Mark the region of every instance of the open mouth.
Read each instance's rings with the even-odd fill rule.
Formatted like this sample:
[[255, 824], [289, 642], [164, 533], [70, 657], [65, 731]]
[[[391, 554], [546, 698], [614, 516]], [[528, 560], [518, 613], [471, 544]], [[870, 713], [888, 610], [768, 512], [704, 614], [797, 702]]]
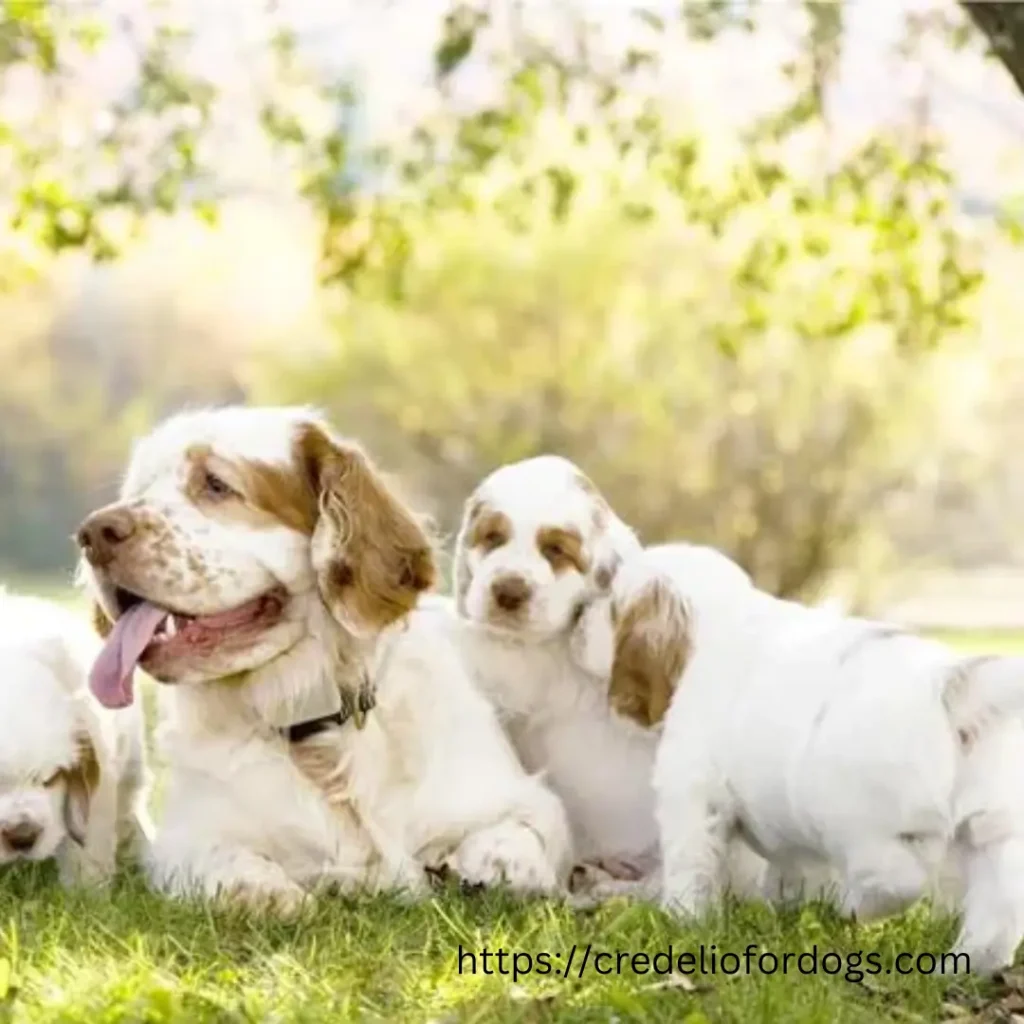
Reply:
[[90, 675], [90, 685], [96, 698], [107, 708], [124, 708], [133, 702], [133, 674], [136, 667], [147, 667], [184, 656], [201, 656], [212, 652], [225, 642], [236, 639], [240, 634], [253, 635], [268, 629], [280, 621], [288, 596], [284, 587], [278, 586], [232, 609], [206, 615], [191, 615], [149, 601], [144, 596], [116, 585], [110, 596], [118, 616]]

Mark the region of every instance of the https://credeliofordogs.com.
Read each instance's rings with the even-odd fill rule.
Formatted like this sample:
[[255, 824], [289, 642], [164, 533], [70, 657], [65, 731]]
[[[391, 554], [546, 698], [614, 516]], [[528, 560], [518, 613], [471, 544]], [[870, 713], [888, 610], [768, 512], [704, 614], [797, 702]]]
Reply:
[[460, 975], [497, 975], [511, 978], [514, 982], [531, 975], [583, 979], [588, 971], [599, 976], [650, 975], [719, 976], [793, 974], [840, 976], [850, 983], [858, 983], [869, 977], [889, 974], [970, 975], [969, 956], [961, 953], [899, 952], [888, 961], [881, 953], [873, 951], [821, 952], [815, 944], [809, 951], [777, 954], [752, 943], [739, 953], [719, 949], [715, 944], [677, 952], [672, 946], [654, 953], [594, 949], [591, 943], [573, 945], [567, 953], [480, 948], [472, 951], [459, 944], [457, 969]]

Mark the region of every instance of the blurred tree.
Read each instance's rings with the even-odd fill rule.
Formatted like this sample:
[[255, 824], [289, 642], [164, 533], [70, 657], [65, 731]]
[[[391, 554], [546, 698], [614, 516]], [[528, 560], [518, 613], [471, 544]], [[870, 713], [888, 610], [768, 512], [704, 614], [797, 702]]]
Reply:
[[[22, 570], [41, 571], [66, 565], [72, 554], [68, 534], [87, 503], [91, 485], [114, 474], [111, 450], [119, 461], [137, 420], [134, 407], [114, 400], [100, 362], [83, 360], [63, 349], [54, 321], [55, 285], [47, 279], [55, 255], [76, 251], [97, 262], [114, 258], [137, 236], [149, 215], [191, 205], [207, 217], [213, 212], [202, 189], [200, 147], [214, 95], [211, 85], [187, 71], [188, 34], [152, 16], [157, 8], [115, 20], [100, 7], [56, 0], [0, 0], [0, 275], [4, 328], [0, 343], [0, 437], [0, 551], [9, 552]], [[97, 68], [124, 67], [123, 81], [111, 87]], [[160, 380], [149, 383], [150, 400], [159, 403]], [[129, 353], [121, 352], [118, 365], [128, 365]]]
[[[432, 495], [445, 525], [454, 526], [462, 500], [481, 475], [502, 462], [553, 449], [576, 459], [648, 540], [692, 536], [730, 549], [767, 587], [784, 594], [811, 593], [839, 567], [862, 561], [883, 537], [885, 518], [907, 489], [919, 486], [957, 427], [944, 386], [959, 366], [959, 336], [979, 275], [950, 203], [951, 183], [920, 107], [898, 133], [876, 136], [837, 161], [793, 163], [794, 146], [820, 133], [829, 81], [840, 51], [841, 9], [809, 4], [803, 55], [787, 67], [792, 101], [749, 127], [743, 155], [728, 167], [713, 161], [697, 137], [668, 124], [662, 102], [642, 85], [674, 31], [710, 36], [743, 5], [685, 5], [681, 24], [638, 10], [648, 40], [615, 55], [585, 18], [574, 21], [567, 51], [517, 21], [512, 47], [489, 54], [501, 88], [484, 106], [444, 105], [414, 132], [409, 148], [389, 154], [390, 179], [371, 199], [338, 185], [346, 157], [344, 141], [329, 129], [314, 137], [278, 114], [269, 126], [305, 170], [304, 193], [321, 212], [327, 280], [344, 285], [335, 355], [254, 379], [253, 392], [267, 398], [317, 399]], [[487, 54], [488, 5], [455, 3], [446, 19], [435, 57], [436, 81], [444, 98], [465, 60]]]
[[[117, 345], [81, 344], [52, 322], [37, 348], [9, 332], [0, 346], [13, 372], [0, 381], [0, 429], [12, 442], [0, 456], [0, 546], [34, 567], [63, 562], [51, 516], [67, 521], [134, 431], [184, 395], [247, 394], [260, 400], [318, 400], [397, 468], [410, 472], [450, 528], [472, 484], [500, 462], [554, 449], [578, 461], [648, 539], [693, 536], [729, 549], [767, 586], [781, 593], [811, 593], [838, 568], [863, 565], [883, 547], [893, 512], [929, 478], [961, 432], [956, 405], [972, 354], [963, 333], [979, 278], [974, 254], [950, 205], [951, 185], [923, 103], [908, 111], [905, 123], [843, 154], [828, 146], [828, 93], [842, 47], [842, 6], [794, 2], [805, 15], [804, 46], [786, 68], [789, 102], [748, 126], [735, 159], [725, 161], [666, 104], [657, 87], [661, 56], [678, 45], [709, 46], [725, 30], [758, 31], [758, 3], [683, 4], [676, 17], [637, 8], [630, 40], [611, 40], [575, 8], [552, 7], [560, 31], [542, 33], [519, 4], [456, 1], [447, 12], [434, 58], [434, 102], [405, 141], [373, 152], [357, 166], [349, 126], [359, 98], [345, 79], [324, 81], [305, 60], [295, 34], [281, 24], [273, 42], [278, 71], [261, 111], [261, 123], [320, 224], [320, 276], [336, 303], [336, 338], [327, 353], [222, 363], [211, 335], [199, 345], [173, 303], [128, 316]], [[138, 63], [123, 93], [98, 105], [76, 88], [75, 69], [126, 29], [95, 23], [95, 7], [0, 0], [0, 171], [9, 183], [1, 242], [17, 256], [0, 265], [33, 269], [44, 253], [80, 249], [99, 261], [114, 256], [148, 214], [190, 204], [212, 216], [204, 176], [203, 139], [215, 94], [188, 70], [187, 36], [155, 19], [132, 29]], [[489, 66], [495, 88], [469, 97], [460, 87], [470, 62]], [[192, 343], [194, 358], [159, 361], [169, 350], [158, 328], [171, 326]], [[936, 29], [923, 20], [908, 43]]]

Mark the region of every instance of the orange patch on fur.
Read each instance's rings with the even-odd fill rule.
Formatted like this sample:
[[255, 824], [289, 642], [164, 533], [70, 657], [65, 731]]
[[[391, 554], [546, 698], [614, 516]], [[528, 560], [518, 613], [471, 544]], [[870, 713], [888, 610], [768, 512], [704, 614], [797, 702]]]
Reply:
[[512, 523], [507, 515], [484, 504], [477, 504], [471, 512], [468, 531], [466, 535], [466, 545], [471, 548], [480, 548], [486, 551], [495, 550], [508, 542], [512, 535]]
[[543, 527], [538, 530], [536, 537], [537, 548], [557, 575], [572, 568], [581, 573], [586, 573], [589, 569], [589, 560], [583, 551], [583, 539], [578, 530], [573, 528]]
[[207, 514], [226, 522], [239, 523], [259, 529], [283, 525], [308, 536], [312, 534], [317, 519], [317, 504], [305, 478], [294, 465], [279, 466], [253, 459], [230, 460], [216, 455], [209, 446], [195, 446], [186, 453], [190, 464], [186, 487], [187, 497]]
[[323, 544], [336, 553], [317, 566], [320, 593], [329, 607], [334, 603], [366, 624], [382, 628], [406, 616], [416, 605], [419, 595], [434, 585], [437, 573], [432, 545], [423, 524], [399, 496], [393, 484], [377, 470], [367, 455], [354, 444], [335, 442], [319, 427], [312, 425], [302, 428], [296, 442], [297, 461], [320, 510], [313, 545]]
[[672, 588], [659, 581], [654, 581], [628, 607], [618, 610], [614, 618], [616, 632], [614, 658], [609, 689], [609, 701], [617, 712], [648, 728], [657, 725], [664, 716], [690, 656], [691, 644], [689, 618], [685, 604]]
[[58, 773], [64, 779], [66, 786], [64, 813], [65, 823], [68, 833], [77, 843], [82, 844], [85, 838], [85, 831], [88, 823], [91, 799], [100, 782], [100, 767], [95, 748], [89, 735], [82, 731], [76, 738], [77, 746], [77, 756], [74, 764]]

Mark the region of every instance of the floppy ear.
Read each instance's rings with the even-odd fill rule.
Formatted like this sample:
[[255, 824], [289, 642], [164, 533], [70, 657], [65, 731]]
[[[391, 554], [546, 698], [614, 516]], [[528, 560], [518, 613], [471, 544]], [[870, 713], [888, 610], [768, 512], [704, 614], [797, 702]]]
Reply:
[[91, 799], [100, 782], [100, 766], [91, 737], [85, 731], [78, 734], [78, 752], [76, 761], [64, 772], [66, 787], [64, 805], [64, 819], [66, 830], [71, 839], [80, 846], [84, 844], [89, 818]]
[[472, 580], [472, 573], [469, 567], [467, 548], [469, 533], [482, 507], [482, 503], [474, 495], [469, 498], [464, 506], [462, 521], [456, 539], [453, 566], [453, 586], [457, 611], [461, 615], [466, 615], [466, 599]]
[[614, 615], [615, 641], [608, 700], [615, 711], [647, 728], [658, 725], [664, 716], [689, 659], [691, 651], [690, 617], [684, 601], [668, 584], [656, 580], [645, 586], [629, 605]]
[[589, 497], [592, 503], [595, 538], [590, 559], [589, 579], [594, 590], [600, 595], [609, 591], [619, 566], [627, 557], [640, 551], [641, 544], [634, 532], [616, 515], [607, 501], [589, 478], [582, 472], [577, 473], [577, 484]]
[[402, 618], [415, 607], [419, 595], [435, 584], [436, 566], [433, 550], [423, 525], [358, 445], [333, 439], [320, 425], [310, 424], [301, 429], [297, 443], [299, 464], [317, 509], [311, 544], [319, 591], [324, 603], [344, 625], [359, 628], [380, 629]]

